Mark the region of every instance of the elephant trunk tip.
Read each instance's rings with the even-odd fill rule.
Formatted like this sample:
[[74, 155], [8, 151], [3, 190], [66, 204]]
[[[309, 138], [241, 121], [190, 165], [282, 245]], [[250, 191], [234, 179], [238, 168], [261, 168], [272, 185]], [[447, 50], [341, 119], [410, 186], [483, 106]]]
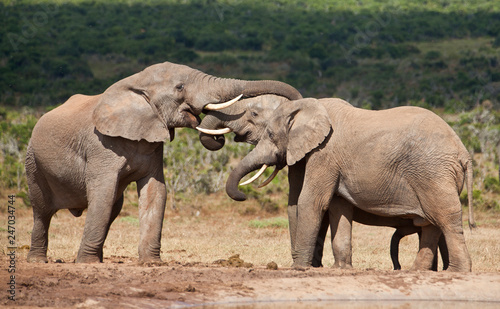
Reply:
[[245, 201], [247, 198], [247, 196], [242, 192], [230, 185], [226, 185], [226, 192], [230, 198], [231, 198], [236, 201]]

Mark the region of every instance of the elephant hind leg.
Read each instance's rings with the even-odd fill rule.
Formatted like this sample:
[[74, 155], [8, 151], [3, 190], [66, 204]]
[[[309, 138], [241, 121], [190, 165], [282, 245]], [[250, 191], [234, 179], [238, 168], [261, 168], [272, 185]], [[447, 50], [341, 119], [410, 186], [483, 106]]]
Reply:
[[472, 263], [467, 249], [463, 232], [462, 221], [462, 217], [461, 212], [454, 215], [455, 219], [453, 221], [458, 222], [451, 225], [445, 225], [441, 227], [443, 231], [445, 242], [445, 247], [448, 249], [441, 251], [443, 258], [443, 268], [450, 271], [469, 272], [472, 270]]
[[[443, 194], [439, 196], [440, 200], [433, 204], [438, 206], [431, 209], [427, 209], [426, 214], [429, 218], [432, 218], [433, 223], [440, 228], [444, 236], [449, 255], [449, 262], [447, 270], [451, 271], [470, 272], [472, 265], [465, 241], [462, 223], [462, 211], [460, 202], [457, 193], [450, 190], [450, 194]], [[439, 236], [436, 237], [436, 243], [438, 242]], [[444, 257], [446, 258], [446, 252]]]
[[416, 258], [411, 269], [412, 270], [432, 270], [434, 266], [438, 240], [441, 234], [441, 230], [437, 227], [431, 224], [426, 226], [422, 227], [422, 232], [419, 243], [419, 250]]
[[56, 211], [51, 202], [50, 196], [51, 192], [43, 177], [41, 175], [35, 176], [35, 173], [28, 172], [29, 195], [32, 206], [34, 223], [31, 238], [31, 246], [27, 258], [27, 262], [40, 263], [47, 263], [48, 233], [51, 220]]

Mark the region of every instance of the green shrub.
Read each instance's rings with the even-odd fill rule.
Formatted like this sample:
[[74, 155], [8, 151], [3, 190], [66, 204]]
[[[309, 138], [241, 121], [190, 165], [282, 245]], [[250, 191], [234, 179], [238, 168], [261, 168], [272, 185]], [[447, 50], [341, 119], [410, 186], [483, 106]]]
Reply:
[[248, 223], [250, 227], [259, 228], [288, 228], [288, 219], [281, 217], [275, 217], [277, 218], [272, 218], [261, 220], [252, 220]]
[[483, 183], [486, 190], [491, 191], [495, 193], [500, 194], [500, 183], [498, 178], [489, 176], [486, 176]]

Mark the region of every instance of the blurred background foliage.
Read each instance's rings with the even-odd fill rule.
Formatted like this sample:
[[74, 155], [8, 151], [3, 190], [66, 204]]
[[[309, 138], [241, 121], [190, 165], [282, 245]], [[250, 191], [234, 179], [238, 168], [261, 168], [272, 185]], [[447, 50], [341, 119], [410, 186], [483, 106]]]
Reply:
[[[359, 107], [374, 109], [388, 108], [401, 105], [415, 105], [435, 110], [453, 126], [476, 159], [475, 185], [484, 208], [499, 210], [498, 155], [500, 91], [500, 2], [472, 0], [404, 1], [350, 0], [346, 1], [250, 0], [114, 0], [34, 0], [16, 1], [0, 0], [0, 123], [1, 127], [0, 188], [15, 190], [25, 196], [26, 188], [23, 163], [26, 146], [32, 128], [41, 114], [63, 102], [75, 93], [90, 94], [100, 93], [113, 83], [152, 64], [165, 61], [182, 63], [216, 76], [249, 79], [275, 79], [284, 81], [298, 88], [304, 96], [323, 97], [340, 97]], [[196, 132], [182, 129], [173, 143], [166, 143], [164, 160], [168, 187], [179, 202], [195, 193], [212, 193], [222, 189], [230, 166], [248, 151], [251, 147], [230, 142], [222, 151], [211, 153], [199, 146]], [[261, 200], [262, 208], [277, 209], [275, 203], [250, 186], [246, 189], [249, 195]], [[269, 194], [287, 191], [286, 172], [266, 189]]]

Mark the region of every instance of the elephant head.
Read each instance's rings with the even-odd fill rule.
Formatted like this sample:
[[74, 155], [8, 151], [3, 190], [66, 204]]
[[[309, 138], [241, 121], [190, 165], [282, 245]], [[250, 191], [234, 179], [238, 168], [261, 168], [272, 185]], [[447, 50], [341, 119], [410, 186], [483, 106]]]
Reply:
[[97, 105], [93, 113], [93, 121], [97, 130], [103, 134], [111, 136], [118, 136], [137, 141], [143, 139], [149, 142], [162, 142], [166, 139], [174, 139], [174, 127], [188, 127], [195, 128], [200, 120], [198, 116], [203, 110], [210, 110], [225, 107], [221, 102], [233, 103], [242, 97], [252, 97], [267, 93], [286, 95], [296, 90], [288, 85], [277, 81], [249, 81], [220, 78], [215, 77], [183, 65], [166, 62], [159, 64], [153, 65], [136, 74], [121, 80], [112, 85], [99, 97]]
[[238, 185], [241, 179], [249, 173], [262, 167], [258, 174], [241, 185], [247, 184], [251, 182], [261, 175], [268, 166], [276, 166], [275, 171], [268, 180], [264, 181], [264, 185], [270, 182], [277, 172], [287, 165], [290, 166], [301, 160], [309, 153], [322, 144], [332, 131], [332, 126], [325, 107], [318, 100], [309, 98], [296, 101], [282, 103], [274, 112], [273, 116], [269, 121], [259, 142], [256, 146], [238, 165], [231, 173], [226, 184], [226, 192], [233, 200], [242, 201], [246, 199], [245, 194], [238, 190]]
[[225, 141], [223, 133], [235, 132], [235, 141], [249, 143], [253, 145], [257, 144], [269, 120], [272, 116], [275, 110], [281, 103], [302, 98], [299, 92], [290, 86], [290, 93], [279, 95], [263, 95], [242, 100], [223, 110], [208, 112], [200, 124], [197, 128], [200, 132], [199, 138], [204, 147], [212, 151], [218, 150], [224, 146]]

